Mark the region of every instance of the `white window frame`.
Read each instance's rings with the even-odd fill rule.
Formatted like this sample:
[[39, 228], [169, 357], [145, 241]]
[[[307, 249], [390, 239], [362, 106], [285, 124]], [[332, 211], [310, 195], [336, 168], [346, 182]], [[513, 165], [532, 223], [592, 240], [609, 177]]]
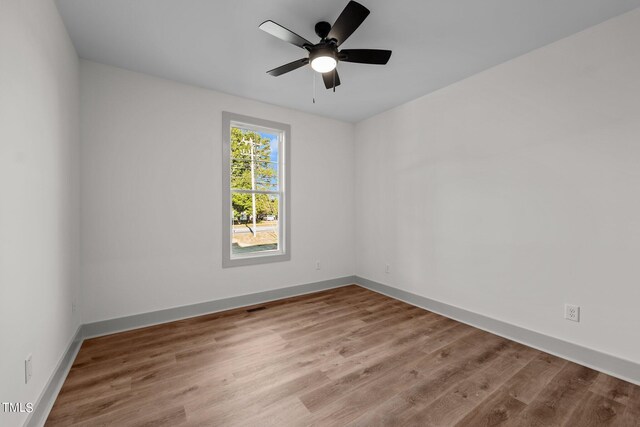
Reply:
[[[230, 267], [251, 265], [291, 260], [291, 243], [290, 188], [290, 152], [291, 130], [290, 125], [223, 111], [222, 116], [222, 256], [222, 264], [223, 268]], [[231, 127], [239, 127], [258, 132], [266, 132], [278, 135], [278, 191], [246, 190], [236, 190], [232, 192], [241, 192], [261, 194], [275, 194], [279, 195], [278, 208], [279, 245], [277, 250], [257, 252], [252, 252], [244, 254], [232, 254], [232, 231], [233, 223], [231, 199]]]

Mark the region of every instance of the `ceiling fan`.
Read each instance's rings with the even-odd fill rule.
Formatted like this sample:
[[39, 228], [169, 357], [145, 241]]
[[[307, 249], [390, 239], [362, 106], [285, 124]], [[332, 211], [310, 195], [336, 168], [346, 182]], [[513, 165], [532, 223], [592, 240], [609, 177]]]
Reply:
[[338, 61], [357, 63], [383, 65], [387, 63], [392, 53], [390, 50], [368, 49], [344, 49], [339, 51], [338, 47], [361, 25], [370, 12], [366, 7], [354, 1], [350, 1], [337, 19], [333, 26], [327, 22], [322, 21], [315, 24], [315, 33], [322, 39], [318, 43], [314, 44], [288, 29], [270, 20], [263, 22], [258, 28], [278, 38], [308, 51], [308, 57], [296, 60], [266, 72], [273, 76], [278, 76], [310, 64], [312, 69], [322, 74], [323, 80], [326, 88], [335, 90], [336, 86], [340, 85], [340, 80], [336, 68]]

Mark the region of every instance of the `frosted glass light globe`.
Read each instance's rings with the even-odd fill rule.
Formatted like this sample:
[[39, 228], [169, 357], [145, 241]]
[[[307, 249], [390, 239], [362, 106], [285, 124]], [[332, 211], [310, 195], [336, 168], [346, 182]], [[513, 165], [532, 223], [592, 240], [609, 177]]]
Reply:
[[311, 61], [311, 67], [316, 71], [320, 73], [324, 73], [329, 72], [335, 69], [337, 64], [336, 59], [330, 56], [318, 56]]

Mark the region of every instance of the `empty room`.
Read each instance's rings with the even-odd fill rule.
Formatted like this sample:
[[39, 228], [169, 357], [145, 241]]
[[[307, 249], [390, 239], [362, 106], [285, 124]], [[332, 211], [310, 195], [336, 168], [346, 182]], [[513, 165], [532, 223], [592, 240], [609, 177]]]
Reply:
[[0, 0], [0, 427], [109, 426], [597, 426], [640, 427], [640, 0], [304, 0]]

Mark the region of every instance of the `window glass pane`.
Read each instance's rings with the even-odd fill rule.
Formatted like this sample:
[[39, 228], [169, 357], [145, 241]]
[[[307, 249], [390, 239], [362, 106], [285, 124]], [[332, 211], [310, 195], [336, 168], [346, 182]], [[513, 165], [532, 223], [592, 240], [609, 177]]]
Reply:
[[232, 192], [232, 247], [231, 251], [232, 255], [239, 255], [243, 254], [278, 250], [280, 246], [279, 237], [279, 195], [237, 193]]
[[257, 132], [237, 127], [231, 127], [231, 189], [278, 191], [278, 135], [262, 132]]
[[271, 191], [278, 191], [278, 163], [274, 162], [254, 161], [253, 166], [253, 183], [252, 179], [251, 160], [246, 160], [232, 159], [232, 167], [231, 171], [232, 177], [232, 189]]

